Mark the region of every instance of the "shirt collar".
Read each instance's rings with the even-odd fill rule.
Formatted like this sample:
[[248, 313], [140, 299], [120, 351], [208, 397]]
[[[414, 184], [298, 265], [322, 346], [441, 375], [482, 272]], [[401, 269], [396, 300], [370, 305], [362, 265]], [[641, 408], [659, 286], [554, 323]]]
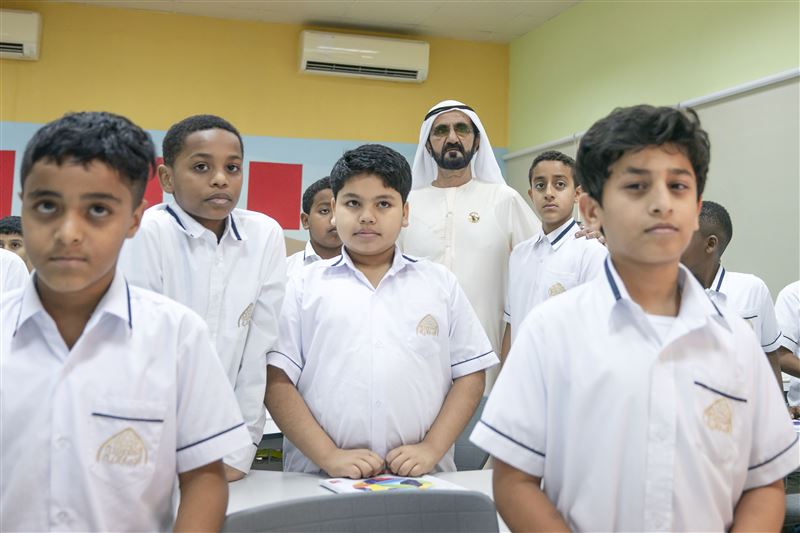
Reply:
[[[198, 222], [181, 208], [175, 201], [165, 204], [164, 210], [169, 214], [184, 233], [193, 238], [199, 238], [207, 232], [212, 233]], [[228, 216], [226, 220], [226, 226], [220, 241], [228, 238], [235, 241], [242, 241], [247, 239], [242, 227], [240, 219], [233, 210]]]
[[306, 244], [303, 253], [303, 261], [305, 265], [312, 263], [321, 259], [321, 258], [315, 251], [312, 245], [310, 239]]
[[[417, 258], [403, 254], [398, 245], [395, 243], [395, 250], [392, 265], [384, 276], [385, 279], [396, 274], [408, 265], [412, 265], [418, 262]], [[356, 268], [344, 245], [341, 256], [330, 260], [332, 262], [328, 268], [348, 268], [357, 276], [363, 277], [363, 273]]]
[[[85, 330], [99, 319], [103, 314], [109, 314], [118, 318], [128, 325], [129, 330], [133, 328], [133, 323], [130, 288], [121, 271], [117, 270], [109, 287], [95, 308]], [[25, 322], [41, 313], [47, 314], [36, 289], [36, 273], [30, 276], [24, 288], [20, 307], [20, 311], [15, 328], [14, 335]]]
[[545, 236], [553, 249], [556, 250], [562, 246], [564, 242], [568, 241], [570, 237], [570, 233], [576, 231], [575, 227], [578, 223], [571, 217], [558, 228], [552, 231]]
[[722, 287], [726, 274], [725, 268], [720, 264], [718, 268], [714, 278], [710, 286], [709, 290], [724, 294]]
[[[708, 296], [703, 288], [686, 267], [679, 263], [678, 285], [681, 292], [680, 306], [677, 317], [688, 329], [695, 329], [704, 325], [710, 320], [718, 321], [730, 331], [730, 326], [725, 319], [724, 315]], [[597, 283], [604, 283], [606, 287], [607, 300], [611, 305], [610, 314], [611, 324], [615, 323], [615, 317], [620, 316], [624, 309], [644, 319], [644, 310], [635, 302], [631, 298], [624, 284], [616, 270], [610, 256], [604, 260], [604, 275], [598, 277]]]

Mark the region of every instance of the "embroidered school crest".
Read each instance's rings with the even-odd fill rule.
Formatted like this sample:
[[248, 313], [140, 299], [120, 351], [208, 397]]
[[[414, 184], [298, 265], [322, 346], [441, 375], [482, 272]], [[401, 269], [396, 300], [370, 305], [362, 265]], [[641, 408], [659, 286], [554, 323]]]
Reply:
[[254, 308], [254, 304], [250, 303], [244, 310], [240, 316], [238, 320], [238, 326], [241, 327], [247, 326], [250, 322], [253, 314]]
[[473, 211], [468, 214], [468, 220], [472, 223], [478, 223], [480, 219], [480, 215], [476, 212]]
[[557, 282], [548, 289], [549, 298], [550, 297], [552, 297], [558, 294], [562, 293], [566, 291], [565, 287], [561, 284]]
[[725, 398], [720, 398], [707, 407], [704, 412], [704, 419], [708, 428], [725, 433], [731, 433], [732, 429], [732, 412], [729, 401]]
[[147, 463], [147, 451], [144, 442], [141, 438], [133, 429], [129, 427], [117, 433], [105, 441], [100, 447], [97, 452], [96, 459], [98, 463], [114, 464], [118, 464], [126, 466], [134, 466]]
[[432, 315], [428, 314], [420, 321], [416, 329], [418, 336], [438, 336], [439, 332], [439, 328], [438, 324], [436, 320]]

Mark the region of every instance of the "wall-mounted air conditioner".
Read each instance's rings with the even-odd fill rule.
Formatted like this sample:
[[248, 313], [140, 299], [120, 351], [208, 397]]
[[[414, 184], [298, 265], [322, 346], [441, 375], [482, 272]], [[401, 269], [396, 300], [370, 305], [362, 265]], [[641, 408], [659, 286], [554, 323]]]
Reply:
[[428, 42], [305, 30], [300, 35], [300, 71], [309, 73], [422, 83], [427, 77], [428, 69], [429, 46]]
[[36, 60], [39, 56], [41, 31], [41, 14], [34, 12], [0, 9], [0, 57], [4, 58], [28, 60]]

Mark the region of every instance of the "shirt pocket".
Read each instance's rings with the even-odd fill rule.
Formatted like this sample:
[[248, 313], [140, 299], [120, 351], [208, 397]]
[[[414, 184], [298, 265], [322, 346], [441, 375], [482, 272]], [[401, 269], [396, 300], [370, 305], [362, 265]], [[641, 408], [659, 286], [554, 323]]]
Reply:
[[89, 460], [93, 474], [114, 486], [138, 485], [151, 479], [154, 471], [165, 422], [166, 407], [161, 403], [149, 401], [114, 399], [96, 403], [90, 415], [90, 431], [92, 442]]
[[712, 463], [727, 470], [732, 467], [739, 454], [739, 444], [746, 421], [748, 398], [733, 385], [716, 383], [709, 378], [695, 380], [693, 394], [693, 411], [695, 426], [695, 445]]
[[425, 358], [433, 358], [441, 356], [443, 345], [443, 341], [449, 334], [448, 324], [442, 318], [440, 313], [435, 309], [428, 309], [425, 302], [409, 302], [407, 309], [412, 310], [410, 318], [406, 320], [404, 325], [406, 336], [406, 345], [413, 353]]
[[576, 286], [578, 277], [575, 273], [558, 270], [550, 268], [543, 269], [540, 285], [539, 284], [543, 300], [555, 296], [568, 290]]

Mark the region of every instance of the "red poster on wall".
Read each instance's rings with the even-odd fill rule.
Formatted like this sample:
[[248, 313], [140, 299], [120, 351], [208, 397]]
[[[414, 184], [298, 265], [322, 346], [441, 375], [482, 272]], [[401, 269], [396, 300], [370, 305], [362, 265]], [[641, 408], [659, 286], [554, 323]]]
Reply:
[[299, 217], [301, 208], [302, 164], [291, 164], [260, 162], [251, 162], [249, 169], [248, 197], [247, 208], [254, 211], [262, 212], [275, 219], [283, 229], [300, 229]]
[[16, 152], [12, 150], [0, 150], [0, 217], [4, 217], [11, 214], [11, 208], [13, 193], [14, 174], [15, 156]]
[[[148, 208], [163, 202], [163, 193], [158, 180], [157, 172], [154, 172], [148, 181], [144, 196], [144, 198], [148, 203]], [[156, 157], [156, 166], [163, 164], [163, 157]]]

